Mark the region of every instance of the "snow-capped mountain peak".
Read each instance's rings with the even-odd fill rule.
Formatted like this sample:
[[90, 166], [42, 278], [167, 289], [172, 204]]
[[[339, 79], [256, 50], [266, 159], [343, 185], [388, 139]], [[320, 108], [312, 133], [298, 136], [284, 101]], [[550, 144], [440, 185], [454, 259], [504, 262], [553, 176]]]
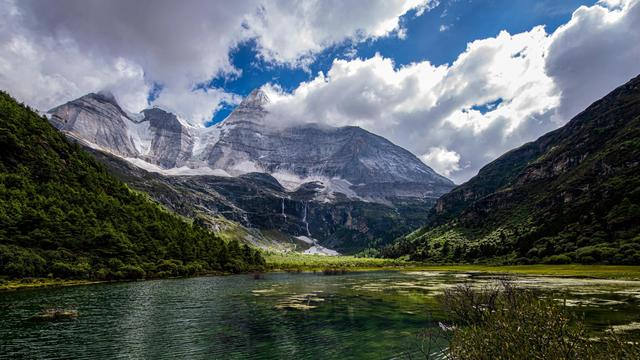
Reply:
[[260, 89], [255, 89], [244, 99], [224, 121], [222, 125], [226, 125], [246, 123], [257, 123], [262, 124], [267, 114], [265, 107], [270, 101], [266, 93]]
[[293, 191], [296, 184], [317, 183], [317, 195], [324, 201], [331, 200], [340, 194], [344, 197], [386, 202], [390, 198], [436, 198], [453, 187], [453, 183], [427, 166], [411, 153], [381, 137], [357, 127], [325, 127], [309, 124], [282, 129], [267, 126], [264, 120], [267, 114], [264, 106], [270, 102], [268, 96], [259, 88], [248, 95], [220, 125], [208, 128], [193, 128], [182, 123], [177, 116], [158, 108], [146, 109], [139, 115], [131, 116], [121, 109], [113, 97], [97, 94], [90, 94], [50, 110], [50, 120], [55, 126], [92, 146], [127, 159], [138, 166], [149, 164], [147, 168], [152, 171], [159, 169], [167, 174], [202, 174], [221, 173], [235, 176], [251, 172], [267, 173], [282, 181]]

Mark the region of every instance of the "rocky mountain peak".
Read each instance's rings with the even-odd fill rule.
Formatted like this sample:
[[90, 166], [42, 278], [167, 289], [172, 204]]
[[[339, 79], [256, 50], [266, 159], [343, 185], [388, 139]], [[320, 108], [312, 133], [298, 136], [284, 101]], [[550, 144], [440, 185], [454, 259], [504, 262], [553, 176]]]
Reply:
[[224, 124], [252, 124], [261, 123], [267, 113], [264, 106], [271, 102], [265, 92], [258, 88], [253, 90], [234, 110], [224, 121]]
[[160, 108], [155, 107], [153, 108], [143, 110], [144, 119], [149, 121], [151, 126], [156, 128], [168, 130], [176, 132], [182, 131], [182, 126], [176, 115], [175, 115]]
[[103, 90], [96, 93], [92, 93], [88, 95], [91, 96], [96, 99], [111, 103], [115, 105], [119, 106], [115, 97], [112, 92], [111, 92], [107, 90]]
[[262, 89], [258, 88], [252, 91], [241, 103], [238, 107], [240, 108], [253, 109], [258, 109], [263, 110], [264, 105], [269, 104], [270, 100], [266, 93]]

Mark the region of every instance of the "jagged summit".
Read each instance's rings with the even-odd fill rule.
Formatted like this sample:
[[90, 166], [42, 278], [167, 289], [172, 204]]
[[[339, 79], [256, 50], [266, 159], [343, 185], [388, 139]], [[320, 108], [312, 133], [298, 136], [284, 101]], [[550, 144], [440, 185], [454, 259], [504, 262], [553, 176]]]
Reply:
[[113, 103], [113, 104], [117, 104], [117, 102], [116, 98], [112, 92], [108, 90], [101, 90], [100, 92], [88, 94], [91, 96], [102, 99], [102, 100]]
[[266, 93], [259, 88], [252, 91], [233, 111], [223, 122], [225, 124], [248, 124], [261, 123], [267, 113], [265, 107], [270, 101], [270, 100]]
[[[128, 114], [106, 98], [93, 94], [67, 103], [52, 110], [50, 120], [68, 135], [97, 150], [98, 156], [109, 158], [116, 156], [126, 160], [121, 176], [131, 180], [140, 175], [142, 190], [151, 192], [158, 201], [190, 216], [201, 213], [221, 215], [256, 229], [275, 229], [311, 246], [319, 244], [341, 251], [353, 251], [368, 247], [369, 241], [388, 241], [423, 223], [427, 208], [455, 185], [420, 161], [415, 155], [383, 138], [358, 127], [343, 127], [319, 126], [306, 123], [286, 128], [270, 126], [266, 123], [268, 96], [258, 88], [247, 96], [224, 122], [207, 128], [188, 127], [176, 115], [158, 108], [147, 109], [138, 114]], [[151, 185], [152, 178], [162, 179], [162, 185]], [[140, 169], [162, 174], [150, 174]]]
[[241, 103], [238, 107], [240, 108], [263, 109], [264, 105], [269, 104], [270, 100], [268, 96], [261, 88], [257, 88], [252, 91]]
[[142, 112], [144, 115], [144, 119], [149, 121], [151, 126], [159, 128], [164, 128], [170, 130], [177, 131], [181, 131], [182, 125], [175, 114], [166, 111], [161, 108], [155, 107], [143, 110]]

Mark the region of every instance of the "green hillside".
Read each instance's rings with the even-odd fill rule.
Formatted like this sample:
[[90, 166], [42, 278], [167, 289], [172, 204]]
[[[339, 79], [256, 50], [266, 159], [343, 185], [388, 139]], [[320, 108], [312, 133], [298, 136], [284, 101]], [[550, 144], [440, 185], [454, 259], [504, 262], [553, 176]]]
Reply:
[[640, 76], [593, 104], [563, 127], [506, 154], [481, 169], [477, 176], [440, 198], [430, 215], [426, 226], [400, 239], [383, 251], [385, 256], [393, 257], [408, 255], [411, 259], [444, 262], [551, 263], [597, 263], [640, 264]]
[[134, 192], [113, 177], [91, 156], [69, 141], [43, 118], [2, 92], [0, 100], [0, 275], [19, 277], [34, 276], [103, 279], [177, 276], [215, 271], [238, 272], [261, 268], [265, 261], [258, 252], [235, 241], [226, 242], [203, 228], [175, 215], [148, 199], [146, 195]]

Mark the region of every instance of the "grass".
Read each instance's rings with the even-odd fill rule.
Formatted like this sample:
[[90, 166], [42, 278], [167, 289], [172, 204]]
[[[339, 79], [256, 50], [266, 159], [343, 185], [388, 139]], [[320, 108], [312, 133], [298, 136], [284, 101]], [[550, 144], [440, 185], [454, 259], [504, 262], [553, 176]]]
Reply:
[[503, 273], [523, 275], [537, 275], [610, 279], [617, 279], [640, 280], [640, 266], [608, 265], [574, 265], [570, 264], [564, 265], [511, 265], [507, 266], [464, 264], [448, 264], [444, 265], [423, 263], [400, 260], [372, 258], [359, 258], [351, 256], [330, 256], [297, 254], [267, 253], [265, 257], [268, 269], [272, 271], [315, 271], [329, 269], [345, 269], [355, 271], [380, 270], [412, 270], [466, 272]]
[[69, 286], [86, 285], [88, 284], [99, 283], [100, 281], [83, 280], [75, 279], [43, 278], [22, 278], [18, 279], [0, 279], [0, 291], [9, 291], [21, 289], [36, 288]]
[[274, 271], [282, 270], [287, 271], [309, 271], [329, 269], [345, 269], [366, 271], [367, 270], [394, 269], [403, 269], [411, 266], [411, 262], [401, 260], [374, 258], [361, 258], [350, 256], [335, 256], [309, 255], [293, 253], [269, 253], [264, 255], [266, 260], [268, 269]]

